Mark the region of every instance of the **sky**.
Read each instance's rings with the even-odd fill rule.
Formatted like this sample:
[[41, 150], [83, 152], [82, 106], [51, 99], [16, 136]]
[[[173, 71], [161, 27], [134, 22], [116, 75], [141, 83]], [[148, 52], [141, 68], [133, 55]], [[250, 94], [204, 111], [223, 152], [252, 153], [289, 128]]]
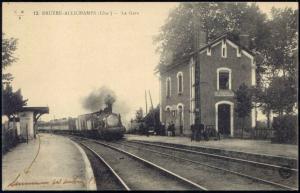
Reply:
[[[153, 36], [157, 34], [164, 23], [170, 10], [176, 7], [178, 3], [165, 2], [161, 3], [122, 3], [118, 2], [112, 3], [18, 3], [3, 3], [3, 15], [2, 28], [7, 37], [18, 38], [18, 48], [15, 55], [19, 60], [3, 72], [11, 72], [15, 78], [12, 83], [14, 90], [21, 88], [23, 96], [28, 99], [28, 106], [49, 106], [50, 114], [42, 116], [42, 120], [49, 120], [54, 118], [73, 117], [90, 112], [82, 107], [82, 100], [95, 90], [105, 86], [114, 91], [117, 97], [117, 101], [127, 105], [128, 111], [124, 118], [128, 120], [134, 116], [136, 110], [140, 107], [145, 108], [145, 90], [150, 90], [154, 106], [159, 103], [159, 93], [158, 76], [154, 74], [154, 69], [159, 61], [159, 56], [155, 51], [156, 46], [152, 43]], [[262, 11], [268, 14], [272, 6], [279, 8], [287, 7], [297, 8], [297, 3], [278, 2], [274, 3], [261, 1], [258, 5]], [[61, 12], [82, 11], [94, 11], [98, 15], [61, 15]], [[56, 15], [49, 11], [57, 11]], [[48, 11], [48, 15], [42, 14]], [[150, 102], [148, 97], [148, 108]]]

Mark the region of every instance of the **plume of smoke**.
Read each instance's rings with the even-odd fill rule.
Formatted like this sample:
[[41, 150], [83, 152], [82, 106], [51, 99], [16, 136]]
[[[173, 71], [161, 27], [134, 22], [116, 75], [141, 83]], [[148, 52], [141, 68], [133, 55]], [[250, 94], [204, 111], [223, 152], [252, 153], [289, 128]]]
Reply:
[[99, 111], [100, 109], [104, 109], [106, 105], [106, 102], [112, 102], [111, 104], [116, 101], [116, 96], [114, 92], [110, 89], [104, 86], [103, 87], [93, 90], [92, 92], [83, 99], [82, 104], [83, 108], [87, 110], [94, 111]]
[[83, 108], [92, 112], [99, 111], [100, 109], [104, 109], [108, 104], [112, 104], [112, 108], [115, 113], [121, 114], [123, 123], [127, 123], [127, 116], [130, 111], [130, 109], [126, 102], [121, 100], [117, 100], [117, 97], [114, 91], [107, 87], [103, 86], [99, 88], [94, 90], [90, 93], [82, 100], [82, 104]]
[[116, 101], [115, 97], [114, 97], [109, 94], [107, 94], [104, 99], [105, 104], [107, 105], [111, 105]]

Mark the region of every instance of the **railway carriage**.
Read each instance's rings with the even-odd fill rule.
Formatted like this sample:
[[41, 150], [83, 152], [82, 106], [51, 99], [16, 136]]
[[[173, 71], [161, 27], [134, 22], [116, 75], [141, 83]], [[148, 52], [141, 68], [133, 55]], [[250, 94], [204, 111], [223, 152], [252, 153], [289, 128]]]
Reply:
[[123, 136], [126, 130], [122, 123], [120, 114], [113, 113], [111, 108], [108, 107], [103, 110], [87, 114], [81, 115], [76, 119], [69, 118], [69, 120], [65, 119], [63, 122], [59, 120], [53, 121], [49, 123], [43, 123], [38, 125], [38, 131], [50, 131], [56, 133], [74, 134], [80, 136], [97, 139], [114, 140], [121, 139]]

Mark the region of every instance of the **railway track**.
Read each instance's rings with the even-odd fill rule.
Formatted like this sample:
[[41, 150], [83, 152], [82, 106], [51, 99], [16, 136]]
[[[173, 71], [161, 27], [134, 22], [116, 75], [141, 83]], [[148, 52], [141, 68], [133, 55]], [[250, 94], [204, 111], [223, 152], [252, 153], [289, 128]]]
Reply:
[[[96, 153], [106, 160], [105, 162], [110, 165], [110, 168], [114, 168], [115, 173], [121, 176], [128, 189], [122, 189], [131, 190], [161, 190], [188, 190], [193, 189], [208, 190], [297, 190], [297, 188], [288, 184], [284, 184], [268, 180], [241, 172], [232, 170], [237, 166], [226, 163], [222, 165], [215, 164], [210, 155], [208, 160], [199, 160], [199, 154], [203, 159], [203, 154], [196, 153], [185, 149], [171, 147], [149, 143], [132, 141], [106, 142], [79, 137], [76, 137], [76, 140], [81, 139], [81, 143], [85, 148], [89, 148], [90, 152]], [[244, 163], [238, 159], [237, 164]], [[138, 180], [131, 176], [139, 176]], [[173, 180], [164, 179], [167, 176]], [[178, 181], [184, 184], [178, 186]], [[204, 187], [197, 184], [206, 184]], [[127, 165], [125, 161], [132, 163]], [[191, 182], [188, 186], [185, 182]], [[153, 169], [157, 172], [153, 174]], [[129, 171], [125, 169], [130, 167]], [[158, 180], [160, 184], [156, 184]], [[121, 163], [119, 159], [123, 160]], [[257, 164], [251, 164], [257, 166]], [[177, 186], [171, 185], [176, 184]]]
[[77, 141], [77, 142], [87, 150], [86, 152], [89, 158], [93, 168], [94, 172], [96, 185], [98, 190], [130, 190], [129, 188], [123, 180], [113, 169], [100, 155], [88, 146], [82, 143]]
[[[124, 190], [192, 190], [207, 190], [206, 188], [185, 178], [151, 162], [129, 152], [111, 145], [107, 143], [101, 142], [94, 140], [85, 139], [85, 138], [72, 137], [71, 139], [83, 146], [87, 150], [100, 160], [105, 166], [111, 172], [114, 179], [119, 182], [114, 184], [120, 187], [114, 189], [120, 188]], [[97, 184], [97, 188], [101, 189]]]
[[145, 142], [129, 141], [123, 141], [117, 144], [126, 147], [137, 149], [139, 151], [145, 151], [165, 156], [171, 158], [207, 167], [242, 177], [243, 178], [247, 178], [258, 183], [261, 183], [272, 186], [277, 190], [295, 190], [299, 189], [294, 185], [297, 184], [298, 169], [284, 168], [282, 169], [286, 170], [292, 173], [293, 177], [288, 179], [284, 179], [278, 176], [278, 169], [282, 168], [279, 166], [246, 160], [206, 153], [180, 148], [171, 147], [167, 146], [154, 144]]
[[[264, 167], [279, 169], [284, 169], [288, 170], [292, 173], [298, 173], [298, 169], [296, 167], [298, 166], [292, 167], [287, 167], [283, 165], [281, 166], [277, 163], [269, 163], [267, 162], [254, 160], [248, 159], [233, 156], [221, 155], [223, 154], [205, 152], [197, 150], [189, 149], [192, 147], [187, 148], [181, 147], [174, 147], [173, 145], [164, 143], [163, 144], [154, 142], [145, 142], [134, 140], [132, 141], [127, 141], [129, 142], [154, 146], [166, 148], [170, 149], [175, 150], [193, 153], [196, 154], [203, 155], [211, 157], [218, 158], [231, 161], [245, 163], [257, 166]], [[290, 165], [295, 165], [292, 163], [290, 163]]]

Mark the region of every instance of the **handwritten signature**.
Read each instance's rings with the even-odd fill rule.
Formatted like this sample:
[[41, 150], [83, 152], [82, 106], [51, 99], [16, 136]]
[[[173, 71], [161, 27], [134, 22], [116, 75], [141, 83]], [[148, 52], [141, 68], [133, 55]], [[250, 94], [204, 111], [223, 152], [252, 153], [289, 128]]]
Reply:
[[52, 180], [46, 181], [37, 181], [25, 182], [21, 182], [15, 181], [8, 185], [8, 187], [24, 186], [33, 185], [60, 185], [77, 184], [85, 185], [90, 184], [95, 184], [96, 182], [94, 178], [92, 176], [91, 178], [87, 180], [83, 180], [76, 176], [70, 179], [62, 178], [56, 178]]

